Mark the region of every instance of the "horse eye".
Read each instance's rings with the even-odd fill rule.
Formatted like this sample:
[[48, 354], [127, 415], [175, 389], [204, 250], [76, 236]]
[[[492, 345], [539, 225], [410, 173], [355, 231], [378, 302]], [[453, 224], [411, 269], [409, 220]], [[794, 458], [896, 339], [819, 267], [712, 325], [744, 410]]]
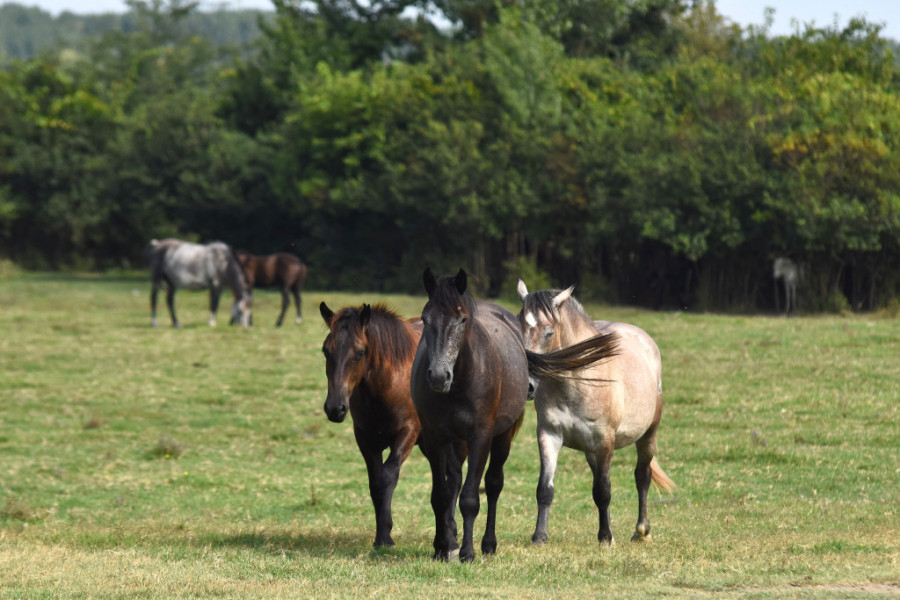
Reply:
[[554, 329], [549, 329], [544, 332], [544, 339], [548, 340], [552, 337], [554, 333]]
[[361, 349], [356, 351], [356, 359], [359, 360], [363, 358], [365, 354], [365, 349]]

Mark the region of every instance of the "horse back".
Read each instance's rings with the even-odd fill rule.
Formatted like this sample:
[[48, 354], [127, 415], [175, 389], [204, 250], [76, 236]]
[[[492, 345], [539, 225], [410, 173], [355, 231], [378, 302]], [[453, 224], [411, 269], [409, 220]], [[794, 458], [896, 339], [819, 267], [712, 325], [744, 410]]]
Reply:
[[269, 288], [273, 287], [281, 289], [301, 289], [305, 280], [307, 270], [305, 264], [295, 255], [288, 253], [278, 253], [270, 255], [256, 256], [247, 254], [242, 257], [242, 263], [248, 276], [255, 287]]
[[497, 386], [497, 421], [494, 431], [501, 432], [516, 424], [523, 411], [527, 399], [529, 380], [527, 359], [525, 353], [524, 338], [521, 327], [513, 314], [508, 310], [496, 304], [485, 301], [478, 301], [477, 306], [479, 327], [473, 332], [476, 344], [484, 347], [485, 362], [483, 366], [486, 370], [485, 376], [494, 378]]
[[606, 395], [611, 404], [611, 410], [620, 413], [616, 429], [616, 447], [623, 447], [633, 442], [658, 423], [661, 414], [662, 400], [662, 370], [660, 350], [652, 337], [639, 327], [627, 323], [609, 322], [595, 322], [596, 330], [601, 333], [615, 332], [619, 338], [619, 355], [595, 368], [591, 376], [595, 375], [611, 382], [608, 386], [604, 386], [605, 394], [594, 394], [595, 398]]

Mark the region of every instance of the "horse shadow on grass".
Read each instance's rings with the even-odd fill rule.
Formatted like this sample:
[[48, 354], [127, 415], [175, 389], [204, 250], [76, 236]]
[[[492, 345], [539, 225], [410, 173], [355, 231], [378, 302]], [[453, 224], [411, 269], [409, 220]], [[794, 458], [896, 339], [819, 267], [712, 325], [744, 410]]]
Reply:
[[426, 550], [415, 545], [373, 548], [370, 533], [325, 532], [319, 533], [302, 533], [283, 531], [261, 531], [229, 534], [211, 533], [195, 537], [194, 543], [202, 547], [247, 549], [279, 556], [286, 555], [299, 558], [339, 558], [357, 559], [366, 555], [372, 558], [419, 558], [431, 555]]

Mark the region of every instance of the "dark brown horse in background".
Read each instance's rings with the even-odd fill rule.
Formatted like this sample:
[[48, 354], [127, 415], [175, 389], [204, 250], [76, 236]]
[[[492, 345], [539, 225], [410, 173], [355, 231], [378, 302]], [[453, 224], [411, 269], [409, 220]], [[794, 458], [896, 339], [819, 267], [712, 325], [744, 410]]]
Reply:
[[[391, 506], [401, 467], [419, 438], [420, 424], [410, 394], [410, 371], [422, 330], [421, 319], [403, 319], [382, 304], [342, 308], [336, 314], [322, 301], [320, 312], [330, 331], [323, 344], [328, 382], [328, 391], [324, 409], [329, 420], [338, 423], [344, 421], [348, 412], [352, 415], [354, 434], [367, 468], [370, 494], [375, 509], [376, 523], [375, 546], [393, 546]], [[450, 457], [451, 479], [459, 480], [462, 458]], [[384, 450], [390, 448], [386, 461], [382, 459]]]
[[297, 311], [296, 324], [302, 323], [301, 293], [307, 273], [307, 266], [296, 256], [289, 253], [280, 253], [259, 256], [244, 252], [238, 252], [238, 257], [244, 268], [250, 287], [271, 288], [280, 289], [282, 296], [282, 305], [280, 314], [276, 322], [276, 328], [281, 326], [287, 309], [290, 304], [290, 295], [293, 295]]
[[[497, 501], [504, 484], [503, 466], [508, 457], [513, 439], [522, 423], [531, 376], [557, 378], [615, 354], [616, 334], [598, 336], [580, 344], [546, 355], [526, 351], [522, 331], [511, 311], [493, 303], [475, 300], [467, 290], [467, 274], [461, 269], [456, 276], [436, 278], [428, 268], [423, 277], [428, 299], [422, 313], [424, 330], [412, 368], [411, 381], [412, 398], [421, 423], [420, 446], [431, 466], [433, 486], [431, 500], [437, 529], [433, 543], [435, 559], [448, 560], [456, 545], [456, 531], [452, 508], [459, 492], [459, 505], [463, 518], [463, 540], [459, 552], [460, 561], [474, 560], [473, 525], [480, 508], [479, 489], [483, 474], [488, 505], [486, 528], [481, 545], [483, 554], [494, 554], [497, 544], [495, 529]], [[466, 443], [469, 465], [461, 490], [445, 476], [450, 444]]]

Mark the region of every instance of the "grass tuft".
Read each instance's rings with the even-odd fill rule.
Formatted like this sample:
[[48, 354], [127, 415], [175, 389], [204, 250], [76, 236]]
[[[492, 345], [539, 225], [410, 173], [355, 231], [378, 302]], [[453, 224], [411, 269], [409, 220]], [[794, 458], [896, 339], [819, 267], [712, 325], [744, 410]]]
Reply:
[[148, 457], [156, 459], [178, 459], [184, 454], [185, 450], [184, 445], [168, 435], [163, 435], [159, 439], [154, 447], [148, 453]]

